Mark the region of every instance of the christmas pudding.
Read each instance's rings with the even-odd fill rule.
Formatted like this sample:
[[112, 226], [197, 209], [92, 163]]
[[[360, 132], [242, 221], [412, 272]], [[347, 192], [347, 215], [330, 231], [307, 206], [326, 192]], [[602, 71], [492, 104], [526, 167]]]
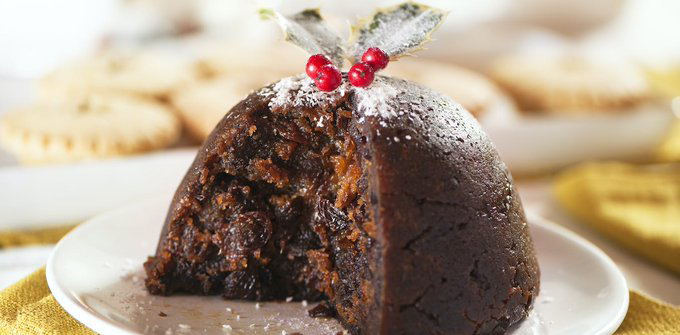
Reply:
[[[151, 293], [165, 295], [176, 293], [219, 294], [228, 299], [275, 300], [293, 299], [325, 302], [309, 312], [313, 315], [335, 315], [351, 334], [473, 334], [502, 333], [526, 316], [539, 290], [539, 271], [523, 210], [509, 174], [489, 140], [469, 113], [449, 98], [414, 83], [374, 74], [399, 56], [420, 46], [445, 16], [439, 11], [413, 2], [378, 12], [358, 28], [351, 59], [361, 60], [346, 74], [340, 73], [343, 51], [316, 11], [305, 11], [289, 18], [275, 14], [291, 40], [318, 55], [310, 58], [305, 75], [286, 78], [254, 92], [232, 108], [207, 139], [174, 196], [155, 255], [146, 262], [146, 286]], [[399, 38], [383, 34], [410, 25]]]

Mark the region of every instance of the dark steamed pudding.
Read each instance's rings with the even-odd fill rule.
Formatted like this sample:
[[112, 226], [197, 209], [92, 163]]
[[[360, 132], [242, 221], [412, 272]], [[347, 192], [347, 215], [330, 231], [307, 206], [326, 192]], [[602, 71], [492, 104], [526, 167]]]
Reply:
[[539, 289], [539, 270], [522, 207], [505, 166], [475, 120], [454, 101], [423, 87], [403, 80], [379, 76], [367, 90], [344, 86], [329, 94], [318, 91], [311, 80], [301, 76], [284, 79], [249, 95], [226, 115], [204, 144], [173, 198], [155, 255], [145, 263], [147, 289], [154, 294], [168, 295], [177, 292], [207, 295], [220, 294], [228, 299], [265, 300], [303, 299], [328, 302], [328, 308], [352, 334], [475, 334], [499, 333], [526, 317]]

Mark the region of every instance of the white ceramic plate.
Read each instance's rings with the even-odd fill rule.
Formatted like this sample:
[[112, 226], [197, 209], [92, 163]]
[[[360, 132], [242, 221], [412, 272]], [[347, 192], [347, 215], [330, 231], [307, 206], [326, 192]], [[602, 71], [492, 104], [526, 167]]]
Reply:
[[[47, 262], [47, 278], [50, 289], [59, 303], [74, 317], [97, 332], [105, 334], [174, 333], [196, 333], [219, 334], [231, 333], [223, 325], [230, 325], [232, 334], [281, 334], [284, 329], [288, 333], [300, 331], [307, 335], [320, 334], [333, 334], [341, 328], [335, 320], [309, 318], [300, 302], [268, 302], [257, 305], [251, 302], [225, 301], [218, 297], [175, 296], [169, 297], [150, 296], [144, 289], [142, 264], [148, 255], [153, 254], [170, 198], [147, 201], [93, 218], [70, 233], [57, 246]], [[512, 334], [612, 334], [623, 319], [628, 306], [628, 293], [625, 279], [610, 259], [597, 248], [569, 231], [532, 216], [529, 220], [541, 267], [541, 292], [530, 316]]]

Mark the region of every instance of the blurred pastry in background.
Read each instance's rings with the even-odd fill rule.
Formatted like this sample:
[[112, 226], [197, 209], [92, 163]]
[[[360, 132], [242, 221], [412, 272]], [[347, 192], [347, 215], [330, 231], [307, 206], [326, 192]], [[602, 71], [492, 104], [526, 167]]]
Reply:
[[542, 54], [538, 55], [526, 54], [515, 54], [500, 58], [492, 66], [491, 75], [513, 98], [522, 112], [545, 113], [578, 114], [598, 112], [618, 112], [650, 100], [650, 88], [642, 70], [632, 64], [620, 60], [608, 62], [602, 59], [576, 54]]
[[60, 99], [64, 97], [78, 97], [86, 96], [92, 93], [120, 93], [133, 94], [162, 99], [167, 98], [172, 91], [185, 84], [191, 80], [191, 71], [180, 62], [158, 55], [147, 53], [138, 53], [136, 54], [101, 54], [76, 61], [59, 68], [45, 76], [40, 82], [40, 94], [43, 99]]
[[503, 96], [499, 88], [491, 81], [482, 75], [470, 70], [444, 62], [410, 58], [403, 58], [391, 63], [384, 72], [385, 74], [411, 80], [429, 87], [454, 99], [476, 117], [483, 115], [486, 111], [494, 107]]
[[8, 112], [0, 118], [0, 145], [17, 156], [20, 161], [27, 164], [52, 163], [68, 162], [140, 153], [166, 147], [172, 144], [180, 137], [181, 125], [177, 117], [163, 105], [151, 100], [128, 95], [90, 95], [90, 96], [57, 101], [44, 101]]
[[[194, 71], [196, 76], [204, 79], [228, 75], [235, 72], [242, 73], [252, 72], [252, 77], [264, 76], [269, 71], [285, 76], [295, 75], [304, 72], [308, 57], [305, 52], [282, 41], [275, 42], [267, 42], [266, 48], [231, 44], [227, 47], [213, 47], [203, 53], [194, 65]], [[269, 80], [267, 84], [274, 80]]]
[[265, 72], [254, 76], [251, 71], [235, 71], [230, 74], [200, 81], [183, 89], [172, 96], [171, 100], [181, 119], [191, 136], [200, 141], [206, 138], [216, 125], [233, 106], [255, 89], [266, 85], [281, 77], [281, 73]]
[[178, 112], [189, 133], [197, 140], [204, 140], [215, 126], [234, 105], [240, 101], [253, 90], [258, 89], [282, 78], [303, 72], [307, 61], [304, 53], [289, 46], [288, 47], [276, 48], [272, 51], [252, 50], [248, 52], [234, 52], [235, 49], [217, 51], [203, 57], [194, 64], [196, 81], [180, 90], [171, 96], [172, 104]]

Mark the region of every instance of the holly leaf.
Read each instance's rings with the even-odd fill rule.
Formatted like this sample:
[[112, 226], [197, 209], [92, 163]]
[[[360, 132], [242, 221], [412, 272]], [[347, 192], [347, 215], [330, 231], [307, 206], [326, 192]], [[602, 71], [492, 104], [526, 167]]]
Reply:
[[424, 44], [431, 40], [431, 34], [441, 25], [448, 12], [410, 1], [396, 6], [377, 10], [371, 17], [360, 20], [356, 25], [352, 26], [352, 33], [350, 37], [350, 58], [353, 63], [359, 61], [363, 53], [370, 47], [378, 47], [389, 55], [392, 60], [422, 49]]
[[268, 9], [261, 9], [259, 13], [262, 19], [275, 19], [281, 27], [284, 33], [285, 40], [291, 42], [311, 54], [322, 54], [328, 57], [337, 68], [342, 68], [344, 57], [344, 53], [341, 37], [331, 30], [326, 24], [318, 9], [307, 9], [291, 16], [284, 16], [274, 10]]

